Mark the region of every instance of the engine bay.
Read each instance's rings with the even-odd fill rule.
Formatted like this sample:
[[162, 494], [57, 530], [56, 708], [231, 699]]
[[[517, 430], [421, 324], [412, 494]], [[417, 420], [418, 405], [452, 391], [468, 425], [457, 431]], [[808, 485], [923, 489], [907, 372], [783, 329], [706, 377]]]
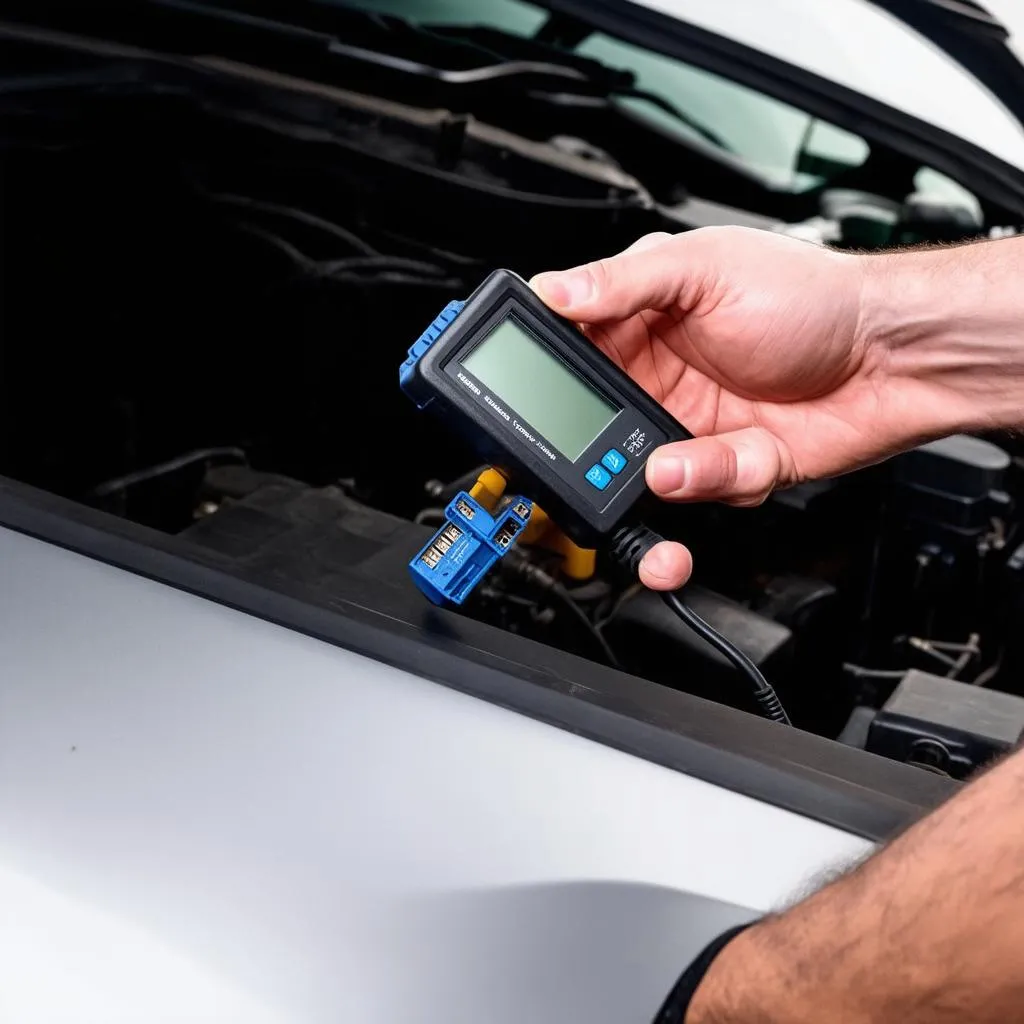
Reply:
[[[0, 38], [0, 245], [0, 474], [293, 578], [312, 579], [329, 592], [331, 572], [353, 565], [411, 590], [404, 566], [437, 525], [443, 504], [484, 470], [467, 445], [415, 409], [397, 389], [396, 370], [407, 347], [450, 299], [463, 297], [495, 266], [526, 275], [607, 255], [651, 231], [680, 231], [732, 215], [771, 230], [818, 234], [823, 243], [862, 247], [881, 217], [898, 234], [942, 240], [975, 237], [1013, 216], [984, 206], [979, 216], [910, 196], [910, 175], [890, 153], [885, 187], [864, 190], [880, 173], [801, 193], [783, 193], [713, 167], [701, 149], [674, 150], [678, 173], [643, 174], [646, 157], [628, 144], [630, 160], [609, 156], [610, 129], [558, 133], [534, 118], [532, 134], [493, 96], [494, 122], [406, 95], [358, 66], [331, 80], [206, 54], [188, 59], [49, 34], [9, 25]], [[1021, 456], [1014, 439], [957, 437], [934, 443], [874, 468], [781, 492], [760, 508], [663, 507], [651, 525], [692, 548], [697, 569], [688, 591], [692, 607], [742, 649], [769, 676], [797, 727], [960, 778], [1011, 740], [979, 737], [986, 699], [1023, 695], [1018, 621], [1024, 596], [1024, 539], [1020, 532]], [[590, 579], [562, 577], [557, 555], [539, 550], [493, 574], [462, 612], [502, 629], [672, 687], [754, 712], [734, 669], [641, 588], [623, 582], [600, 557]], [[962, 703], [976, 717], [924, 713], [907, 695], [910, 684], [947, 710]], [[646, 133], [643, 142], [657, 155], [675, 140]], [[1015, 721], [1012, 701], [997, 714]]]

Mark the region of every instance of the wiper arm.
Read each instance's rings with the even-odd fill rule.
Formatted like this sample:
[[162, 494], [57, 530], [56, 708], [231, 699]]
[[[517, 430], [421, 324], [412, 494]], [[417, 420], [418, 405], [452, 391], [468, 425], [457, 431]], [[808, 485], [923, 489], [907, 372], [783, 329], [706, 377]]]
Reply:
[[[639, 99], [648, 103], [674, 118], [707, 141], [727, 152], [732, 149], [719, 134], [690, 115], [669, 100], [655, 93], [635, 87], [633, 72], [614, 69], [592, 58], [570, 58], [564, 63], [547, 60], [506, 58], [493, 47], [483, 47], [474, 37], [474, 29], [453, 30], [448, 26], [422, 26], [403, 21], [403, 26], [414, 35], [452, 45], [458, 45], [493, 62], [466, 69], [445, 69], [412, 59], [335, 41], [328, 46], [331, 53], [368, 62], [397, 71], [422, 76], [453, 85], [465, 85], [525, 77], [547, 79], [564, 92], [571, 92], [567, 85], [574, 82], [579, 88], [578, 93], [586, 97]], [[488, 38], [497, 38], [520, 50], [528, 47], [550, 53], [551, 47], [507, 34], [497, 29], [489, 28], [484, 30]]]
[[[553, 56], [562, 56], [555, 47], [537, 39], [526, 39], [492, 27], [485, 28], [413, 25], [406, 23], [411, 32], [451, 44], [456, 43], [496, 63], [477, 70], [482, 75], [474, 81], [500, 77], [495, 71], [501, 67], [532, 68], [549, 75], [553, 71], [561, 71], [566, 77], [591, 87], [583, 95], [606, 98], [619, 97], [643, 100], [674, 118], [712, 144], [730, 153], [733, 148], [716, 132], [661, 95], [635, 86], [635, 76], [632, 71], [613, 68], [594, 58], [565, 55], [564, 62], [552, 60]], [[547, 58], [542, 62], [504, 57], [500, 49], [502, 45], [519, 53], [540, 52]]]
[[[600, 99], [633, 98], [651, 103], [717, 147], [727, 151], [731, 148], [716, 133], [661, 96], [635, 87], [635, 77], [631, 71], [612, 68], [593, 58], [564, 54], [554, 47], [493, 28], [479, 29], [444, 26], [423, 26], [392, 15], [382, 16], [335, 0], [332, 13], [335, 24], [325, 23], [309, 28], [281, 20], [283, 9], [272, 3], [255, 3], [255, 12], [231, 6], [236, 0], [220, 0], [213, 4], [198, 0], [149, 0], [157, 6], [244, 25], [322, 53], [455, 86], [463, 86], [527, 80], [528, 87], [538, 91], [550, 86], [564, 93]], [[454, 53], [483, 61], [476, 67], [444, 68], [412, 56], [392, 53], [376, 45], [392, 39], [400, 51], [406, 38], [418, 44], [438, 44]], [[372, 25], [373, 40], [357, 30], [354, 34], [369, 46], [340, 40], [339, 27], [348, 28]]]
[[456, 85], [468, 84], [524, 76], [539, 76], [584, 83], [590, 82], [586, 75], [574, 68], [562, 65], [539, 61], [511, 60], [468, 69], [455, 70], [438, 68], [418, 61], [347, 44], [334, 40], [328, 44], [328, 51], [333, 54], [367, 62], [394, 70], [417, 75]]

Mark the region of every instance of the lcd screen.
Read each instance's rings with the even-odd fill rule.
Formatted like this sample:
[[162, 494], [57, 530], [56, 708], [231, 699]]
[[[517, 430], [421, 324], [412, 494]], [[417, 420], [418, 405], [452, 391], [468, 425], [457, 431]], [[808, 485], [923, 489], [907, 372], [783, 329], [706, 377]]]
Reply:
[[462, 361], [461, 365], [542, 435], [570, 461], [575, 462], [620, 411], [514, 320], [502, 320]]

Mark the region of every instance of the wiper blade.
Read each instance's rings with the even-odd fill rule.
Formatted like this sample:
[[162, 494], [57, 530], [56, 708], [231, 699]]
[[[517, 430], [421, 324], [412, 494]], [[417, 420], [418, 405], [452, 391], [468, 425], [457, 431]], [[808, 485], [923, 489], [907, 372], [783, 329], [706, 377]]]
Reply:
[[[334, 0], [329, 8], [316, 8], [321, 16], [313, 27], [282, 20], [286, 8], [272, 0], [254, 0], [239, 9], [238, 0], [150, 0], [155, 6], [239, 25], [280, 38], [315, 52], [453, 86], [466, 86], [522, 82], [525, 88], [541, 92], [549, 88], [571, 95], [606, 100], [618, 97], [643, 100], [660, 109], [721, 150], [731, 149], [719, 135], [665, 98], [635, 86], [635, 76], [631, 71], [609, 67], [596, 59], [563, 52], [551, 45], [492, 28], [423, 25], [392, 15], [383, 15]], [[424, 49], [437, 60], [421, 59], [417, 51]], [[440, 66], [444, 57], [463, 67]], [[356, 36], [354, 41], [342, 41], [342, 33]]]
[[[677, 120], [707, 141], [727, 152], [732, 152], [732, 147], [716, 132], [663, 96], [635, 86], [635, 73], [629, 70], [613, 68], [594, 58], [562, 53], [556, 47], [534, 39], [526, 39], [490, 26], [485, 28], [421, 25], [404, 22], [410, 32], [443, 42], [460, 44], [468, 49], [495, 62], [479, 72], [491, 72], [502, 67], [534, 67], [548, 74], [559, 69], [566, 77], [589, 87], [582, 95], [604, 98], [616, 97], [643, 100]], [[545, 58], [542, 62], [520, 59], [526, 53], [542, 53]], [[515, 54], [511, 59], [504, 56], [501, 47]], [[495, 74], [486, 77], [500, 77]]]
[[[618, 97], [645, 101], [678, 121], [707, 141], [729, 153], [732, 149], [719, 134], [664, 97], [635, 86], [635, 76], [631, 71], [612, 68], [593, 58], [561, 54], [553, 47], [490, 27], [480, 29], [416, 24], [389, 16], [388, 20], [401, 25], [404, 31], [414, 37], [458, 47], [490, 62], [473, 68], [445, 69], [413, 59], [336, 41], [329, 47], [332, 53], [369, 62], [398, 71], [417, 75], [454, 85], [476, 84], [520, 77], [550, 79], [552, 85], [566, 93], [571, 93], [567, 83], [575, 83], [578, 95], [606, 99]], [[497, 44], [503, 44], [520, 53], [527, 51], [544, 53], [544, 60], [503, 55]], [[536, 89], [547, 83], [532, 82]], [[482, 39], [492, 44], [483, 46]]]

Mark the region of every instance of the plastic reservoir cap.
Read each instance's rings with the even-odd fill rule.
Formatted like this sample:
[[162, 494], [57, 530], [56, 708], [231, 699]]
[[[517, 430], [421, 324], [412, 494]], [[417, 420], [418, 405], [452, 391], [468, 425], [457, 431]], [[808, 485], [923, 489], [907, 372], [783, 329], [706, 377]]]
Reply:
[[1001, 448], [990, 442], [967, 435], [953, 435], [919, 447], [898, 457], [896, 461], [896, 476], [902, 483], [967, 498], [981, 498], [995, 490], [1001, 489], [1004, 475], [1011, 463], [1010, 456]]

